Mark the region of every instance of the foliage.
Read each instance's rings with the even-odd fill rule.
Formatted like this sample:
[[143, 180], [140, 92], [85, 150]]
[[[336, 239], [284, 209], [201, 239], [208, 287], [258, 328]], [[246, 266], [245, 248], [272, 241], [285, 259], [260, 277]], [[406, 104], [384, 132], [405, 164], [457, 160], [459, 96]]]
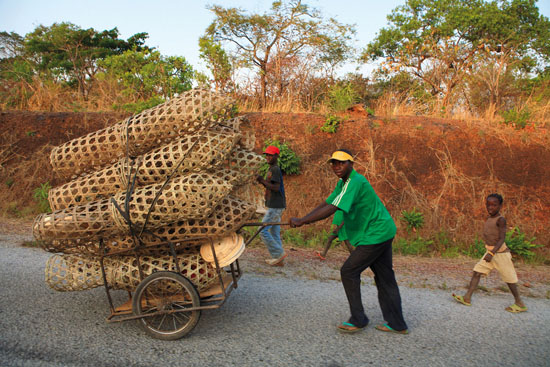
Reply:
[[[267, 139], [264, 143], [264, 149], [270, 145], [276, 146], [280, 151], [278, 160], [278, 164], [284, 174], [291, 175], [296, 175], [300, 173], [300, 169], [301, 159], [286, 143], [282, 143], [277, 140], [273, 140]], [[266, 161], [260, 169], [260, 174], [264, 176], [268, 172], [269, 166]]]
[[113, 106], [115, 110], [120, 110], [136, 114], [165, 102], [160, 96], [155, 95], [150, 98], [146, 100], [142, 100], [132, 103], [128, 103], [120, 105], [116, 104]]
[[431, 247], [434, 245], [434, 241], [430, 239], [425, 239], [419, 236], [417, 236], [411, 239], [399, 238], [395, 243], [393, 247], [394, 251], [400, 254], [405, 255], [428, 255], [432, 251]]
[[134, 50], [128, 50], [121, 54], [107, 57], [99, 62], [100, 66], [107, 70], [100, 77], [114, 79], [121, 83], [124, 87], [123, 93], [128, 96], [132, 96], [136, 99], [147, 101], [159, 96], [166, 99], [192, 88], [192, 84], [193, 72], [192, 68], [183, 57], [164, 57], [157, 51], [144, 50], [140, 51]]
[[0, 34], [0, 58], [5, 59], [9, 58], [13, 58], [21, 55], [23, 47], [23, 39], [20, 35], [15, 32], [9, 32], [2, 31]]
[[533, 243], [537, 239], [534, 237], [530, 238], [526, 238], [526, 234], [521, 231], [518, 227], [513, 227], [511, 231], [507, 232], [505, 242], [509, 249], [514, 253], [524, 258], [528, 259], [533, 258], [536, 254], [531, 250], [543, 246]]
[[491, 97], [491, 103], [499, 104], [500, 79], [504, 74], [518, 70], [528, 70], [535, 65], [547, 62], [550, 56], [550, 21], [540, 14], [534, 0], [507, 0], [486, 2], [481, 0], [407, 0], [405, 5], [397, 7], [388, 17], [390, 26], [380, 30], [374, 41], [368, 44], [362, 55], [364, 61], [378, 59], [382, 60], [382, 69], [387, 73], [395, 73], [404, 69], [423, 81], [432, 95], [443, 97], [442, 104], [447, 105], [454, 92], [467, 80], [466, 75], [476, 76], [479, 68], [485, 65], [492, 66], [490, 70], [491, 76], [484, 79]]
[[42, 213], [50, 213], [51, 209], [49, 204], [48, 197], [49, 190], [52, 188], [48, 181], [40, 185], [40, 187], [34, 189], [33, 198], [37, 201], [38, 205], [38, 210]]
[[416, 208], [414, 208], [410, 211], [403, 210], [401, 213], [402, 215], [400, 219], [407, 225], [407, 231], [415, 231], [422, 228], [424, 224], [424, 214], [416, 210]]
[[317, 248], [321, 245], [324, 245], [327, 241], [330, 234], [329, 231], [323, 230], [311, 230], [294, 228], [290, 228], [281, 232], [282, 239], [285, 243], [289, 243], [296, 247], [307, 248]]
[[216, 90], [223, 92], [228, 90], [232, 86], [231, 79], [232, 71], [233, 67], [229, 57], [224, 49], [222, 48], [220, 43], [216, 42], [211, 38], [203, 36], [204, 37], [199, 38], [199, 45], [200, 53], [199, 57], [206, 62], [208, 68], [212, 74], [214, 83]]
[[530, 118], [531, 114], [528, 108], [524, 108], [523, 110], [519, 110], [515, 108], [501, 112], [501, 116], [502, 116], [504, 120], [504, 124], [513, 126], [517, 129], [523, 129], [527, 126], [527, 122]]
[[[314, 69], [326, 64], [333, 67], [343, 62], [350, 53], [351, 48], [348, 44], [355, 27], [340, 24], [333, 19], [325, 22], [318, 11], [304, 4], [299, 0], [281, 0], [272, 2], [271, 10], [264, 14], [246, 14], [239, 8], [226, 8], [216, 5], [208, 7], [214, 14], [215, 18], [204, 34], [213, 41], [232, 46], [231, 53], [240, 64], [256, 68], [259, 76], [260, 90], [263, 105], [265, 105], [268, 95], [268, 79], [271, 74], [279, 74], [275, 79], [281, 86], [292, 81], [282, 77], [282, 68], [276, 67], [281, 64], [292, 65], [286, 61], [298, 59], [307, 60], [308, 68]], [[275, 64], [271, 63], [272, 59], [277, 60]]]
[[483, 239], [475, 238], [475, 240], [466, 247], [462, 249], [462, 253], [467, 256], [475, 258], [479, 258], [483, 255], [485, 254], [486, 250]]
[[136, 34], [125, 41], [118, 38], [119, 33], [117, 28], [100, 32], [92, 28], [83, 29], [71, 23], [55, 23], [49, 27], [40, 25], [32, 32], [26, 35], [24, 45], [25, 53], [32, 55], [32, 59], [36, 61], [37, 70], [45, 77], [49, 77], [57, 81], [65, 81], [70, 85], [75, 85], [86, 100], [93, 85], [94, 78], [99, 69], [97, 61], [111, 55], [119, 54], [130, 49], [141, 49], [148, 34], [144, 33]]
[[342, 120], [340, 117], [329, 114], [329, 115], [326, 116], [325, 122], [320, 128], [321, 131], [329, 133], [336, 133], [337, 130]]
[[328, 104], [333, 111], [343, 111], [359, 101], [358, 95], [357, 94], [350, 83], [343, 84], [336, 84], [330, 87], [328, 91]]

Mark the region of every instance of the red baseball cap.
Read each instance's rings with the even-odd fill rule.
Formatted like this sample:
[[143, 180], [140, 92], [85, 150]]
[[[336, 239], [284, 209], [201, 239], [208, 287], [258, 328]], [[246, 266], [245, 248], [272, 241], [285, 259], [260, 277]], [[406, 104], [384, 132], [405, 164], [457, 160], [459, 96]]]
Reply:
[[265, 149], [263, 153], [272, 155], [279, 154], [280, 152], [280, 151], [277, 147], [270, 145]]

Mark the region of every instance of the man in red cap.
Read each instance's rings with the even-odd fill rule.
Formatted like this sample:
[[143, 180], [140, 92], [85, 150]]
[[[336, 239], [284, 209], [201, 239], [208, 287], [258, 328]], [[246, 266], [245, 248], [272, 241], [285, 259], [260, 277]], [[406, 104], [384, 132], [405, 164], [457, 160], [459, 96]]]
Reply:
[[[264, 150], [264, 154], [269, 165], [269, 169], [265, 179], [261, 175], [257, 176], [257, 181], [265, 187], [265, 203], [267, 210], [262, 220], [263, 223], [270, 222], [280, 222], [283, 212], [286, 207], [286, 200], [282, 175], [281, 170], [277, 164], [278, 157], [280, 152], [277, 147], [270, 145]], [[283, 249], [280, 234], [280, 225], [265, 226], [259, 234], [263, 242], [267, 247], [272, 258], [266, 259], [266, 263], [272, 266], [279, 266], [283, 265], [283, 260], [287, 255]]]

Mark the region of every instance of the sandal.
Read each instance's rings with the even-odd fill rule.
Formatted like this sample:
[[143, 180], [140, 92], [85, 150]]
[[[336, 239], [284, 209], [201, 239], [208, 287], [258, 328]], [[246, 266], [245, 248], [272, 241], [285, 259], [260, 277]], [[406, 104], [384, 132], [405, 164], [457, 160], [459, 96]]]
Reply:
[[512, 313], [516, 313], [525, 312], [527, 311], [527, 307], [522, 307], [516, 304], [514, 304], [506, 308], [505, 309], [505, 310]]
[[395, 330], [392, 328], [387, 324], [381, 324], [383, 325], [378, 325], [374, 328], [380, 331], [387, 332], [395, 333], [400, 334], [408, 334], [408, 330], [407, 329], [401, 330]]
[[338, 326], [338, 330], [345, 333], [355, 333], [363, 329], [366, 325], [363, 327], [358, 327], [352, 324], [347, 322], [343, 322], [342, 324]]
[[471, 303], [465, 301], [463, 297], [464, 296], [455, 295], [453, 292], [452, 296], [457, 302], [467, 306], [471, 306]]

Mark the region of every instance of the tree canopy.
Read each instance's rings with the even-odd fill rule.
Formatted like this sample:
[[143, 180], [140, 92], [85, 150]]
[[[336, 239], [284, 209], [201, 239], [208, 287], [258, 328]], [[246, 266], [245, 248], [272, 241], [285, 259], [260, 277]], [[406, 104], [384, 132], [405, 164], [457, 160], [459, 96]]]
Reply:
[[289, 61], [299, 58], [308, 64], [311, 69], [325, 65], [335, 66], [345, 60], [351, 50], [348, 42], [354, 32], [353, 26], [342, 25], [333, 19], [325, 21], [317, 10], [310, 7], [299, 0], [274, 1], [269, 12], [262, 14], [246, 14], [242, 9], [234, 8], [226, 8], [215, 5], [208, 8], [215, 14], [215, 19], [206, 31], [206, 35], [214, 41], [228, 46], [237, 60], [247, 65], [257, 68], [260, 82], [260, 94], [265, 104], [268, 94], [267, 83], [273, 73], [278, 84], [284, 86], [287, 81], [280, 79], [284, 78], [282, 64], [289, 68]]
[[147, 33], [140, 33], [131, 37], [126, 41], [119, 38], [118, 28], [98, 32], [92, 28], [82, 29], [78, 26], [71, 23], [55, 23], [50, 26], [39, 26], [32, 32], [26, 35], [24, 43], [25, 52], [32, 55], [37, 64], [39, 71], [68, 82], [76, 84], [81, 94], [86, 100], [92, 86], [93, 77], [98, 72], [97, 60], [111, 55], [120, 54], [126, 50], [143, 48]]
[[382, 68], [389, 73], [403, 71], [410, 72], [425, 83], [433, 95], [441, 95], [445, 107], [456, 87], [478, 71], [484, 70], [488, 74], [487, 83], [492, 95], [490, 103], [498, 103], [499, 81], [504, 75], [543, 66], [549, 61], [550, 51], [550, 24], [547, 18], [539, 14], [535, 0], [408, 0], [405, 5], [398, 7], [388, 16], [389, 26], [380, 30], [374, 41], [368, 44], [362, 55], [362, 61], [380, 60]]

